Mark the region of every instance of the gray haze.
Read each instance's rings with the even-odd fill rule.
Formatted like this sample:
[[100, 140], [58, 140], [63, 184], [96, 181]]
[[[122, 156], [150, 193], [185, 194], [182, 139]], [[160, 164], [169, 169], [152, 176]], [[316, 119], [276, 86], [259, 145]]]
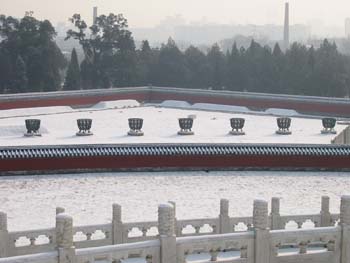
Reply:
[[[74, 13], [78, 12], [91, 20], [92, 10], [92, 6], [99, 5], [101, 14], [110, 12], [119, 13], [123, 13], [128, 19], [131, 27], [149, 27], [157, 25], [165, 17], [180, 14], [185, 18], [187, 22], [196, 21], [203, 21], [212, 23], [227, 24], [271, 24], [283, 24], [283, 15], [284, 1], [278, 0], [218, 0], [214, 1], [202, 0], [103, 0], [0, 0], [0, 13], [16, 16], [22, 16], [26, 10], [34, 11], [36, 16], [40, 18], [48, 18], [55, 23], [64, 21]], [[321, 23], [343, 27], [345, 18], [350, 16], [350, 0], [291, 0], [291, 24], [298, 24]]]

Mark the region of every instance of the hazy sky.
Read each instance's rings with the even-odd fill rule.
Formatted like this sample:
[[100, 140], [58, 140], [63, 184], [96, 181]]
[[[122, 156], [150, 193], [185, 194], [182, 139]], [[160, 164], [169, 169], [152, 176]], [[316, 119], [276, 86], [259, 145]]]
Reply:
[[[15, 16], [22, 16], [26, 10], [34, 11], [36, 17], [43, 18], [48, 18], [55, 23], [59, 21], [66, 21], [68, 17], [75, 13], [81, 13], [87, 20], [91, 20], [92, 12], [92, 6], [96, 5], [99, 6], [99, 13], [123, 13], [129, 21], [129, 25], [133, 27], [153, 26], [165, 17], [180, 14], [189, 21], [197, 21], [205, 18], [208, 22], [221, 23], [235, 23], [243, 24], [247, 23], [258, 24], [274, 23], [279, 24], [283, 24], [284, 4], [285, 1], [277, 0], [163, 0], [52, 0], [0, 0], [0, 13]], [[350, 17], [350, 0], [291, 0], [291, 23], [306, 23], [313, 21], [321, 20], [328, 25], [332, 25], [343, 26], [345, 17]]]

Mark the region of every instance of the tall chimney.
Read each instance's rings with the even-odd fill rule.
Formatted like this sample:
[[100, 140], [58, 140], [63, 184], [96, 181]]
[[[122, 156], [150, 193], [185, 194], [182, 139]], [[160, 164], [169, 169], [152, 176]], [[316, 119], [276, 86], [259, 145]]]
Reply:
[[288, 1], [285, 5], [285, 15], [284, 32], [284, 48], [287, 49], [288, 49], [290, 44], [289, 33], [289, 5]]
[[98, 7], [94, 6], [96, 7], [93, 7], [93, 24], [97, 23], [96, 22], [96, 19], [98, 15]]

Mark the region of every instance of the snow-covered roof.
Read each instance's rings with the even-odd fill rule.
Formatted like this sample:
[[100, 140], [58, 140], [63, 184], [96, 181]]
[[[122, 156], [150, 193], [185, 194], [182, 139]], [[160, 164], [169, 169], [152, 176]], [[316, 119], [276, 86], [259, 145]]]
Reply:
[[[264, 112], [255, 112], [239, 107], [209, 104], [198, 104], [191, 105], [184, 102], [164, 102], [158, 105], [140, 105], [137, 101], [129, 100], [125, 101], [102, 102], [90, 108], [76, 109], [69, 107], [54, 107], [7, 110], [0, 111], [0, 146], [51, 145], [91, 144], [174, 143], [249, 143], [258, 144], [262, 143], [297, 144], [330, 144], [335, 135], [327, 135], [321, 134], [322, 125], [321, 118], [312, 118], [300, 115], [294, 111], [279, 109], [269, 109]], [[287, 115], [292, 117], [291, 135], [285, 136], [276, 134], [277, 127], [276, 120], [277, 115]], [[41, 137], [24, 137], [25, 130], [25, 119], [41, 118]], [[191, 136], [181, 136], [177, 134], [179, 130], [178, 118], [182, 118], [190, 115], [195, 117], [193, 129], [195, 134]], [[76, 121], [81, 118], [93, 118], [92, 128], [93, 136], [81, 137], [75, 136], [78, 129]], [[128, 118], [144, 118], [143, 130], [144, 136], [136, 137], [128, 136]], [[246, 123], [244, 129], [246, 136], [236, 136], [230, 135], [230, 120], [234, 117], [246, 118]], [[346, 127], [338, 124], [335, 129], [339, 133]]]

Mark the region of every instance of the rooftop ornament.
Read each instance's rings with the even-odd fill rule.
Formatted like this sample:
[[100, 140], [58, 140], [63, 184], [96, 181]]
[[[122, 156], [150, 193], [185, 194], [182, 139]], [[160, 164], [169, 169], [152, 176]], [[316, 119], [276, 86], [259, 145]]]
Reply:
[[335, 129], [334, 129], [336, 125], [337, 121], [335, 118], [324, 118], [323, 117], [322, 122], [324, 129], [320, 132], [323, 134], [335, 134], [337, 133]]
[[179, 121], [180, 131], [179, 130], [178, 135], [194, 135], [194, 132], [192, 131], [193, 123], [194, 122], [193, 118], [179, 118], [178, 121]]
[[144, 134], [142, 130], [143, 124], [143, 119], [141, 118], [131, 118], [129, 119], [128, 120], [129, 125], [130, 131], [129, 129], [128, 135], [133, 136], [143, 136]]
[[243, 118], [231, 118], [230, 121], [232, 129], [230, 132], [230, 134], [235, 135], [245, 135], [245, 131], [244, 133], [243, 128], [245, 124], [245, 119]]
[[279, 129], [276, 132], [276, 134], [285, 135], [290, 135], [292, 133], [289, 128], [290, 128], [291, 124], [291, 118], [287, 117], [280, 117], [282, 118], [277, 118], [277, 124]]
[[26, 127], [27, 131], [28, 132], [24, 134], [26, 137], [41, 136], [40, 132], [39, 132], [41, 121], [40, 119], [26, 119], [25, 122]]
[[78, 118], [77, 123], [79, 130], [80, 131], [75, 134], [78, 136], [90, 136], [94, 134], [90, 131], [92, 124], [92, 119], [79, 119]]

